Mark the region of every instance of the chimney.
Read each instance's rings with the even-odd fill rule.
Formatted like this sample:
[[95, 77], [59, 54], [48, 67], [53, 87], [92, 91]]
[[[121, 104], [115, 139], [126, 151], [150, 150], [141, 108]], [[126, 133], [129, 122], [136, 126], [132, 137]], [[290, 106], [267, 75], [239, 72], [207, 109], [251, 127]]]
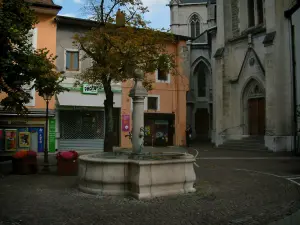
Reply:
[[119, 27], [124, 27], [125, 25], [125, 15], [119, 8], [116, 14], [116, 25]]

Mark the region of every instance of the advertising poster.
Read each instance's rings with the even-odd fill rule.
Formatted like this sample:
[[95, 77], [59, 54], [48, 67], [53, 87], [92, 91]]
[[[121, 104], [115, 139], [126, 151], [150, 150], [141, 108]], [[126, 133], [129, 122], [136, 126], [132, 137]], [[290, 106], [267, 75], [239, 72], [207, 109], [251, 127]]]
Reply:
[[16, 151], [17, 149], [17, 130], [15, 129], [6, 129], [5, 132], [5, 150], [8, 151]]
[[130, 130], [130, 115], [122, 115], [122, 131], [125, 132], [129, 132]]
[[30, 140], [31, 142], [30, 132], [19, 132], [19, 147], [22, 148], [30, 148]]

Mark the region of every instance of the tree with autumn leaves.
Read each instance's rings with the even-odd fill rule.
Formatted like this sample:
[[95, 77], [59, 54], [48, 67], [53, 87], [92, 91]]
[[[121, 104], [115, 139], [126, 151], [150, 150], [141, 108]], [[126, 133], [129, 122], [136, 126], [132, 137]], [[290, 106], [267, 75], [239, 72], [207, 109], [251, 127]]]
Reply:
[[38, 22], [35, 12], [30, 8], [30, 4], [23, 0], [0, 0], [0, 93], [5, 93], [6, 97], [1, 101], [1, 105], [8, 110], [19, 113], [23, 113], [27, 111], [25, 104], [29, 102], [31, 98], [30, 94], [25, 90], [29, 88], [34, 89], [42, 96], [46, 93], [56, 94], [66, 90], [68, 90], [60, 85], [63, 80], [62, 73], [57, 71], [54, 63], [57, 56], [50, 54], [46, 48], [34, 50], [32, 44], [29, 40], [30, 38], [29, 32]]
[[[91, 58], [93, 62], [92, 66], [81, 73], [78, 77], [80, 81], [101, 86], [105, 90], [106, 100], [104, 101], [105, 111], [105, 132], [104, 151], [112, 151], [113, 149], [113, 99], [112, 82], [121, 82], [135, 78], [134, 70], [139, 69], [146, 74], [155, 72], [155, 70], [169, 71], [173, 75], [177, 75], [175, 59], [175, 55], [167, 52], [167, 45], [175, 41], [174, 37], [169, 33], [162, 30], [153, 29], [148, 26], [148, 22], [144, 20], [144, 14], [149, 11], [145, 8], [140, 0], [90, 0], [86, 6], [92, 13], [92, 18], [98, 22], [98, 26], [83, 34], [76, 34], [74, 38], [74, 44], [78, 45], [80, 49], [84, 51], [85, 55], [83, 58]], [[144, 85], [151, 89], [151, 80], [144, 76]]]

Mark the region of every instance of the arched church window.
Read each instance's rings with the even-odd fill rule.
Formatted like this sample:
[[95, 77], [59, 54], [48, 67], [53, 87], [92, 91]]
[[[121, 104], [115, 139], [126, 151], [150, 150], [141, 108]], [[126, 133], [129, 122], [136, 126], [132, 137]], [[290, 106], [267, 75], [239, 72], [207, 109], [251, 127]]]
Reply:
[[194, 73], [196, 82], [197, 90], [197, 96], [200, 97], [206, 97], [207, 95], [207, 79], [208, 69], [205, 63], [201, 62], [197, 65], [197, 66]]
[[200, 35], [200, 20], [198, 16], [199, 15], [194, 14], [191, 18], [190, 20], [191, 36], [193, 38], [194, 38]]

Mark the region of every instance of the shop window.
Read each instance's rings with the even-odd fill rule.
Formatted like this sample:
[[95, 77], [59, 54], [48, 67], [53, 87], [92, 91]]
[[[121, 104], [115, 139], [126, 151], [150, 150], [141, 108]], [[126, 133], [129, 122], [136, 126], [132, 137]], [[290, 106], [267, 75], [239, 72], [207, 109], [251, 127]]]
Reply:
[[168, 72], [164, 71], [165, 70], [158, 69], [157, 72], [157, 79], [155, 79], [159, 82], [169, 82], [169, 76]]
[[69, 71], [79, 71], [79, 52], [77, 51], [66, 51], [66, 70]]
[[153, 110], [157, 111], [158, 109], [158, 97], [148, 97], [147, 102], [147, 106], [148, 110]]

